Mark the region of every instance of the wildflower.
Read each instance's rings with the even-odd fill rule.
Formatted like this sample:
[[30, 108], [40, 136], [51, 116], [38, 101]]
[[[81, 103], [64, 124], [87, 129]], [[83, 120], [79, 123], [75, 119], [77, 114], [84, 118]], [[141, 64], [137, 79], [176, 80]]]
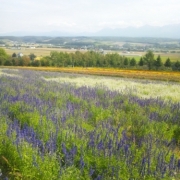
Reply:
[[97, 178], [94, 179], [97, 180], [101, 180], [102, 178], [99, 174]]
[[89, 175], [92, 176], [93, 175], [95, 170], [91, 168], [90, 167]]
[[179, 158], [177, 163], [178, 171], [180, 168], [180, 160]]
[[98, 150], [102, 150], [104, 147], [102, 140], [98, 143], [97, 148]]
[[80, 167], [83, 168], [84, 168], [85, 164], [84, 160], [83, 159], [81, 155], [80, 163]]

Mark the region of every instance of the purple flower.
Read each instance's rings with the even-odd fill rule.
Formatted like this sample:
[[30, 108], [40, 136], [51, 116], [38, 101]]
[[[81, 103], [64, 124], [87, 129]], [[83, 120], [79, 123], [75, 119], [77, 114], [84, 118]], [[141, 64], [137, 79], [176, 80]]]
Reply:
[[89, 173], [90, 177], [94, 174], [95, 170], [91, 168], [90, 169]]
[[85, 163], [81, 155], [80, 162], [80, 168], [83, 169], [85, 165]]
[[97, 149], [100, 150], [101, 150], [105, 147], [104, 146], [102, 139], [97, 145]]

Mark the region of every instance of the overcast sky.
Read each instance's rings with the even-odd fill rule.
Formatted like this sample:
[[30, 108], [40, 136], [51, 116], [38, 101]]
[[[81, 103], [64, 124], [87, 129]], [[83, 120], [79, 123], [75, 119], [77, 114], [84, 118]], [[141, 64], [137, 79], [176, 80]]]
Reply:
[[93, 32], [98, 31], [104, 28], [120, 28], [130, 26], [139, 27], [145, 25], [163, 26], [163, 25], [180, 23], [180, 0], [0, 0], [0, 33], [18, 31], [46, 32], [50, 31], [81, 32]]

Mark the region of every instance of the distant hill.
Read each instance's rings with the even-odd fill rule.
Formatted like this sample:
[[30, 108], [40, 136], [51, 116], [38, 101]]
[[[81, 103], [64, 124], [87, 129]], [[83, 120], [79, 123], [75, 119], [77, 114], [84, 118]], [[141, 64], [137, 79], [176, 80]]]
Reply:
[[116, 29], [103, 29], [100, 31], [94, 34], [94, 35], [99, 36], [114, 36], [137, 37], [153, 37], [170, 38], [180, 38], [180, 24], [176, 24], [178, 25], [168, 25], [160, 27], [154, 26], [148, 26], [148, 25], [137, 28], [133, 27], [122, 28]]
[[6, 37], [13, 36], [20, 37], [24, 36], [33, 37], [35, 36], [40, 37], [45, 37], [43, 36], [50, 37], [58, 37], [62, 36], [67, 37], [72, 36], [76, 36], [77, 34], [70, 33], [59, 31], [54, 31], [44, 32], [46, 31], [39, 32], [35, 32], [27, 31], [29, 32], [23, 31], [12, 31], [14, 32], [0, 33], [0, 36], [8, 36]]
[[69, 33], [60, 31], [40, 32], [14, 32], [4, 33], [0, 33], [0, 36], [45, 36], [58, 37], [62, 36], [66, 37], [73, 36], [107, 36], [126, 37], [150, 37], [169, 38], [180, 38], [180, 24], [175, 24], [171, 25], [168, 25], [160, 27], [156, 26], [150, 26], [148, 25], [136, 28], [136, 27], [119, 28], [115, 29], [108, 28], [100, 30], [100, 31], [93, 33], [83, 32], [85, 33]]

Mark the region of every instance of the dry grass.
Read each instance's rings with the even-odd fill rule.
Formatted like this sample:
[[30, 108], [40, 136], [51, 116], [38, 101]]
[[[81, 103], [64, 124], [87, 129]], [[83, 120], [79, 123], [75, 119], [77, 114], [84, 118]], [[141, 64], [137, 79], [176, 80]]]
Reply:
[[78, 50], [72, 49], [73, 50], [69, 49], [55, 48], [34, 48], [36, 49], [24, 48], [24, 47], [20, 49], [5, 49], [6, 53], [10, 55], [12, 55], [14, 53], [18, 53], [20, 52], [24, 54], [24, 55], [28, 55], [32, 53], [36, 55], [37, 56], [49, 56], [50, 54], [50, 52], [54, 51], [61, 52], [65, 52], [69, 53], [77, 51]]

